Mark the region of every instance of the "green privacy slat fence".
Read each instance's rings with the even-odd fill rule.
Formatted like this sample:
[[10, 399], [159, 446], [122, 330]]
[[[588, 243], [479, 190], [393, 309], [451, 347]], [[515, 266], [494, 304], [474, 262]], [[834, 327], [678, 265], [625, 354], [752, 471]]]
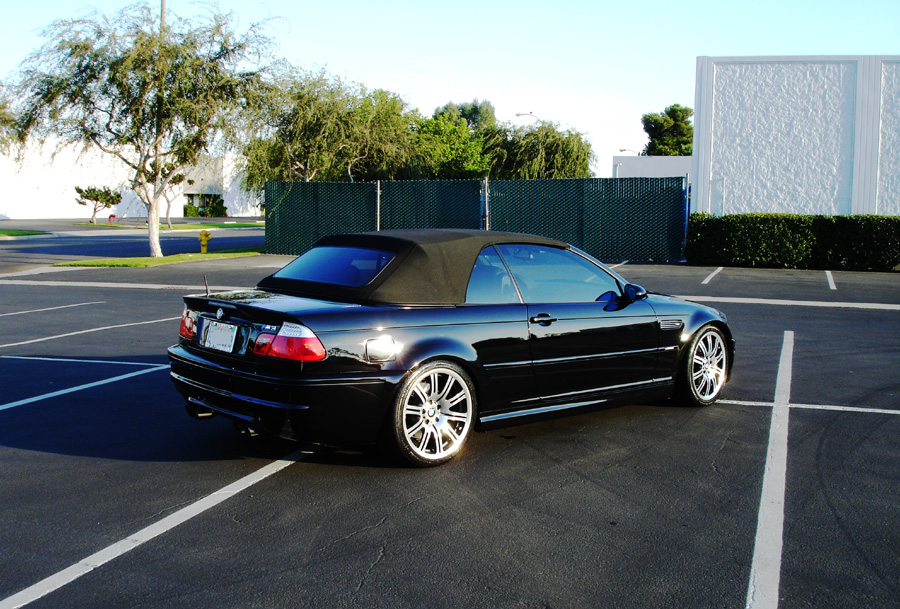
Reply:
[[267, 253], [297, 255], [307, 250], [320, 238], [331, 234], [375, 231], [377, 226], [377, 189], [375, 183], [275, 182], [267, 182], [265, 189], [266, 213], [266, 230], [265, 237]]
[[452, 181], [391, 181], [381, 182], [380, 229], [394, 229], [457, 228], [476, 229], [483, 228], [480, 195], [483, 185], [482, 181], [472, 180], [456, 180]]
[[399, 228], [477, 228], [537, 234], [564, 240], [603, 260], [659, 261], [681, 261], [684, 247], [686, 204], [683, 178], [620, 178], [616, 179], [580, 179], [524, 180], [485, 182], [473, 180], [443, 181], [410, 181], [367, 183], [270, 182], [266, 186], [267, 252], [278, 254], [300, 254], [321, 237], [329, 234]]
[[686, 205], [683, 177], [670, 178], [641, 178], [498, 181], [489, 183], [490, 229], [532, 233], [564, 240], [603, 260], [658, 261], [678, 261], [682, 259], [685, 233]]

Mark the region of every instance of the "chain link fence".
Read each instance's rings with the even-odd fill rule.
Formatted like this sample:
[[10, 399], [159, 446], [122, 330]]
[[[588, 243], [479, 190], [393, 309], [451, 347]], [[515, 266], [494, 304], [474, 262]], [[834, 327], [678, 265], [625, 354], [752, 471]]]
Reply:
[[602, 260], [671, 262], [683, 259], [687, 209], [685, 178], [565, 179], [496, 181], [459, 180], [451, 181], [399, 181], [368, 183], [270, 182], [266, 184], [266, 249], [271, 254], [300, 254], [325, 235], [403, 228], [466, 228], [531, 233], [563, 240]]

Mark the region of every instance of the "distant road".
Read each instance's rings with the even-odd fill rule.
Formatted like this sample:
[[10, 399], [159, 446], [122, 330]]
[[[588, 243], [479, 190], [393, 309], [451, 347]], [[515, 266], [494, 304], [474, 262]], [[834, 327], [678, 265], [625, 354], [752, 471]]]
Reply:
[[[150, 256], [148, 234], [129, 230], [127, 234], [119, 234], [108, 231], [99, 232], [85, 231], [48, 238], [11, 240], [0, 240], [0, 273], [12, 272], [30, 267], [93, 258]], [[212, 231], [212, 237], [208, 245], [208, 251], [213, 252], [228, 249], [261, 247], [265, 245], [265, 229], [249, 229], [245, 230], [222, 230]], [[199, 252], [200, 248], [197, 231], [163, 231], [160, 240], [164, 255]]]

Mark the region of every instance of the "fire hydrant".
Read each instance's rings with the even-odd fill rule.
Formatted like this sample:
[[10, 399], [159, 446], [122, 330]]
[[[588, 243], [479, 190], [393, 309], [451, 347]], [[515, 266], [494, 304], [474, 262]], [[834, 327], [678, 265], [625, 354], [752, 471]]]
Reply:
[[201, 247], [201, 253], [207, 253], [207, 245], [211, 237], [210, 232], [206, 230], [202, 230], [199, 234], [199, 239]]

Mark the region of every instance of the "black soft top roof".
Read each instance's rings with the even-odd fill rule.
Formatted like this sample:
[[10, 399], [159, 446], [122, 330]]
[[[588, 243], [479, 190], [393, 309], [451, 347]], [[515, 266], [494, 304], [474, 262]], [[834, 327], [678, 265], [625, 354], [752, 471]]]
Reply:
[[345, 301], [396, 304], [464, 304], [470, 274], [479, 253], [487, 246], [510, 243], [543, 245], [564, 248], [567, 244], [559, 240], [524, 234], [489, 231], [454, 229], [430, 229], [426, 230], [391, 230], [365, 233], [334, 235], [320, 239], [313, 247], [323, 246], [354, 247], [394, 252], [394, 258], [370, 283], [360, 287], [350, 287], [269, 276], [258, 284], [258, 289]]

